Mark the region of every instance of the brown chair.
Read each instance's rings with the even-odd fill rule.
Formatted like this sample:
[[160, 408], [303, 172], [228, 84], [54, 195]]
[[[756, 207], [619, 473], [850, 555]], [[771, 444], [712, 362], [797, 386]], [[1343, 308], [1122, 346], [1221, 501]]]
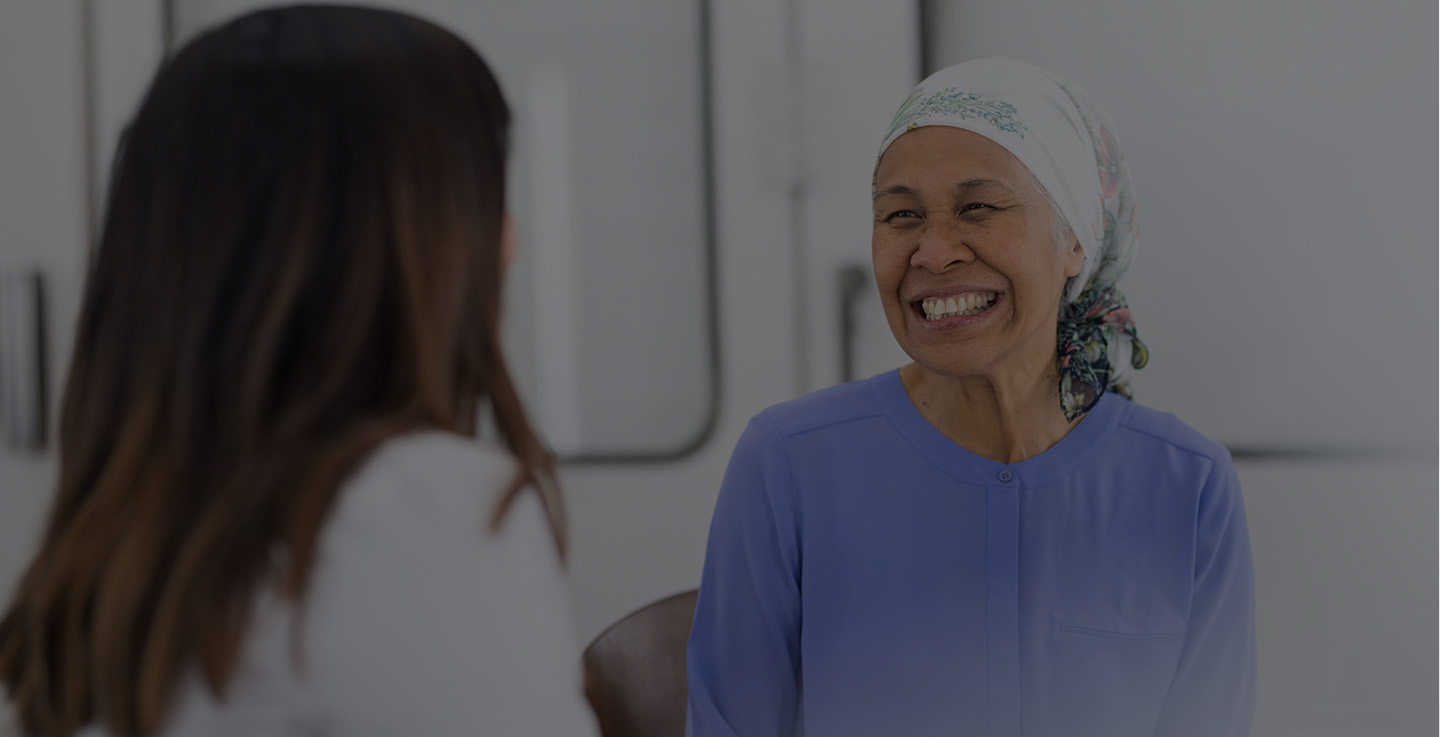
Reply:
[[697, 591], [691, 590], [652, 603], [625, 616], [602, 633], [588, 646], [583, 656], [585, 693], [597, 716], [602, 737], [683, 737], [687, 701], [686, 648], [696, 604]]

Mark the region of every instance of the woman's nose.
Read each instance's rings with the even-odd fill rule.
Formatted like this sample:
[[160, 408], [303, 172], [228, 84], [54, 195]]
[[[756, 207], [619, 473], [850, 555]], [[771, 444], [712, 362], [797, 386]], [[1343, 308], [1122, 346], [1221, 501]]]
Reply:
[[933, 273], [942, 273], [954, 266], [975, 260], [975, 255], [958, 228], [941, 225], [928, 227], [922, 235], [910, 261], [912, 267], [924, 269]]

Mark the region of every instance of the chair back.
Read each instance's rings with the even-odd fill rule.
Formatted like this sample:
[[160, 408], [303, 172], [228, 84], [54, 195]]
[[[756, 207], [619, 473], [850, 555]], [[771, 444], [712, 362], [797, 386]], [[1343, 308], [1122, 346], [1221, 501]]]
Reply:
[[687, 702], [686, 649], [696, 604], [697, 590], [691, 590], [652, 603], [624, 617], [598, 636], [585, 651], [583, 658], [586, 695], [597, 716], [602, 737], [683, 737]]

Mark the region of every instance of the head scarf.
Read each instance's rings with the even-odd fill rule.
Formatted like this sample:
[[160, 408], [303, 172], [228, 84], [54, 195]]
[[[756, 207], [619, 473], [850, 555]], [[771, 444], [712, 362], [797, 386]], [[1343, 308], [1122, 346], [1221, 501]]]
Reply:
[[1060, 401], [1068, 421], [1090, 410], [1107, 389], [1131, 397], [1126, 369], [1142, 368], [1148, 360], [1148, 352], [1137, 336], [1129, 308], [1115, 283], [1135, 259], [1138, 229], [1137, 211], [1129, 169], [1121, 154], [1110, 119], [1087, 93], [1062, 77], [1029, 64], [1001, 57], [966, 62], [941, 70], [922, 81], [900, 107], [881, 146], [877, 162], [895, 139], [919, 126], [944, 125], [981, 134], [1014, 154], [1045, 188], [1083, 248], [1085, 259], [1080, 273], [1068, 282], [1059, 315], [1057, 338]]

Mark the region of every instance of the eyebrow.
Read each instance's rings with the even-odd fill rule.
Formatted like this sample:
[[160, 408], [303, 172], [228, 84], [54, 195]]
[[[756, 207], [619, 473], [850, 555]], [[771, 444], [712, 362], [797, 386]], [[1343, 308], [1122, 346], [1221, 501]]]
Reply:
[[[975, 178], [958, 183], [951, 188], [953, 192], [962, 194], [971, 192], [978, 189], [997, 187], [1007, 192], [1011, 191], [1009, 187], [997, 180], [990, 178]], [[883, 197], [897, 195], [917, 195], [916, 190], [908, 185], [897, 184], [878, 191], [872, 201], [877, 201]]]

